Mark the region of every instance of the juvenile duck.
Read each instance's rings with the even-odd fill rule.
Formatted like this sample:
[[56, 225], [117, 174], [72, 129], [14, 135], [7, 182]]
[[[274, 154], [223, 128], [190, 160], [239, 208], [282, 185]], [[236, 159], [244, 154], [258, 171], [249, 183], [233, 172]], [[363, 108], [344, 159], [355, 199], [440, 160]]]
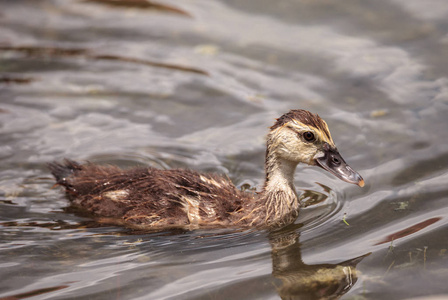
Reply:
[[267, 137], [267, 146], [265, 164], [265, 183], [260, 193], [242, 192], [225, 177], [213, 174], [207, 174], [181, 169], [162, 170], [150, 167], [143, 167], [124, 170], [114, 166], [102, 166], [88, 163], [82, 165], [68, 159], [61, 163], [53, 162], [48, 165], [58, 184], [64, 186], [73, 205], [82, 208], [108, 220], [131, 227], [147, 229], [162, 229], [172, 227], [182, 227], [186, 228], [236, 226], [240, 227], [257, 226], [281, 226], [294, 222], [297, 217], [300, 204], [293, 184], [294, 172], [298, 163], [319, 166], [346, 182], [364, 186], [363, 178], [347, 164], [339, 153], [332, 139], [326, 122], [317, 115], [304, 110], [291, 110], [276, 120]]

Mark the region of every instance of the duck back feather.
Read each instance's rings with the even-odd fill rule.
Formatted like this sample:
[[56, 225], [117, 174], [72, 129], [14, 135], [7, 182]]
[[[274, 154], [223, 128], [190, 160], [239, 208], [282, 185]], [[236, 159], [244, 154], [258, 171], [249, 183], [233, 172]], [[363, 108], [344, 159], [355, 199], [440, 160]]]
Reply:
[[119, 218], [127, 224], [136, 227], [193, 227], [205, 224], [209, 226], [223, 226], [239, 221], [239, 212], [248, 208], [253, 201], [254, 194], [240, 191], [226, 178], [213, 174], [204, 174], [190, 170], [180, 169], [162, 170], [150, 167], [143, 167], [124, 170], [114, 166], [104, 166], [87, 163], [82, 165], [74, 161], [66, 160], [61, 163], [50, 163], [49, 167], [58, 184], [64, 186], [71, 202], [76, 206], [87, 210], [99, 216], [110, 218]]

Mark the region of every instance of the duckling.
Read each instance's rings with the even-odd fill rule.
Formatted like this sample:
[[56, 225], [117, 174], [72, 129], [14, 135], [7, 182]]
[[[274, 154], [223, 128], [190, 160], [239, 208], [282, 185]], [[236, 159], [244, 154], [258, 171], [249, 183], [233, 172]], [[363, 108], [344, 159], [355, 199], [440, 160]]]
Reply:
[[124, 170], [114, 166], [102, 166], [90, 163], [82, 164], [66, 159], [62, 163], [54, 162], [47, 165], [56, 179], [56, 184], [64, 187], [72, 205], [88, 211], [101, 218], [133, 228], [158, 230], [176, 227], [189, 229], [233, 226], [238, 227], [260, 226], [275, 227], [287, 225], [296, 220], [300, 205], [293, 182], [296, 166], [300, 163], [319, 166], [342, 180], [363, 187], [364, 179], [348, 165], [339, 153], [332, 139], [326, 122], [317, 115], [302, 109], [292, 110], [278, 118], [267, 136], [267, 147], [265, 159], [265, 180], [262, 190], [256, 194], [239, 190], [228, 178], [214, 174], [207, 174], [185, 169], [173, 169], [163, 170], [151, 167], [141, 167]]

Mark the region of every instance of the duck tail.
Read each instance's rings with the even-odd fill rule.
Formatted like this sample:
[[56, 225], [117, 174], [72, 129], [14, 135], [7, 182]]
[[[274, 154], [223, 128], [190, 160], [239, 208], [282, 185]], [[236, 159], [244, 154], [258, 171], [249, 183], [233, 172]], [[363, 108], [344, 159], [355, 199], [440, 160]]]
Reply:
[[82, 169], [82, 166], [78, 163], [72, 160], [66, 159], [64, 159], [63, 162], [54, 162], [48, 163], [48, 167], [51, 173], [52, 173], [56, 180], [57, 184], [62, 185], [68, 188], [70, 188], [70, 184], [69, 184], [67, 179], [73, 174], [78, 171]]

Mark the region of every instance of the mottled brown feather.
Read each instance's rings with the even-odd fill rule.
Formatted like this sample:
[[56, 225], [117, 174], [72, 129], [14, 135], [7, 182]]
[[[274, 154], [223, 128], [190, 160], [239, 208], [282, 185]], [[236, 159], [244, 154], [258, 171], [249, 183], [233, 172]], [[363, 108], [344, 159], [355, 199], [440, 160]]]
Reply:
[[[254, 194], [240, 191], [227, 179], [221, 176], [213, 174], [202, 174], [194, 171], [181, 169], [162, 170], [150, 167], [134, 168], [126, 171], [114, 166], [102, 166], [88, 163], [83, 165], [66, 159], [63, 163], [52, 163], [48, 165], [58, 184], [65, 186], [68, 195], [73, 205], [83, 208], [99, 216], [110, 218], [121, 218], [129, 225], [139, 227], [148, 227], [185, 226], [191, 224], [185, 211], [185, 201], [197, 199], [199, 216], [198, 226], [204, 223], [211, 225], [225, 225], [238, 222], [243, 210], [252, 209]], [[112, 200], [108, 195], [113, 195], [117, 191], [127, 191], [116, 195], [127, 195], [121, 199]], [[241, 222], [242, 226], [250, 221]], [[206, 213], [212, 210], [213, 214]]]

